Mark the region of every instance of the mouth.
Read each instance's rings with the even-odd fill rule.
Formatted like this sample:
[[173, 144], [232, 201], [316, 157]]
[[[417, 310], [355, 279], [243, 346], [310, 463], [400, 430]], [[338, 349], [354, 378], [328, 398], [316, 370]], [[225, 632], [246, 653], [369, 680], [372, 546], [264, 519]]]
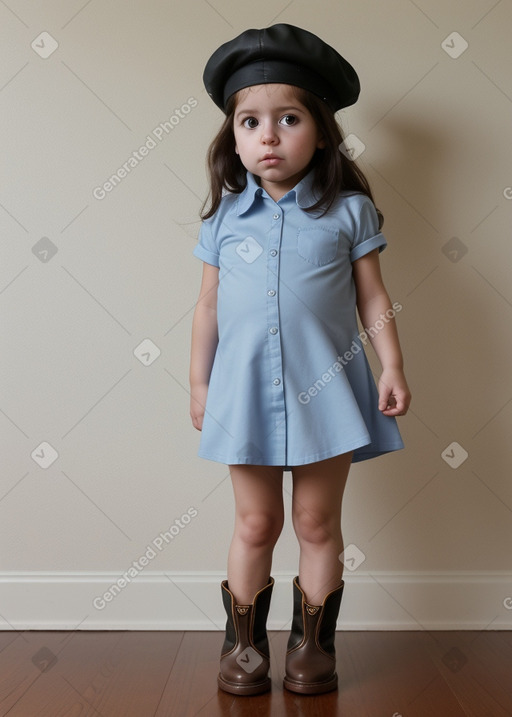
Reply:
[[284, 159], [276, 155], [268, 153], [263, 156], [260, 161], [261, 162], [271, 166], [277, 164]]

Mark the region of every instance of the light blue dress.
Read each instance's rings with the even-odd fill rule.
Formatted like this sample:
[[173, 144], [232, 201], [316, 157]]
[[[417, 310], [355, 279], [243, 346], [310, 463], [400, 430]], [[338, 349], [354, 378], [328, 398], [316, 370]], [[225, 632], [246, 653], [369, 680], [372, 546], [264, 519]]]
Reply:
[[381, 252], [388, 243], [378, 228], [378, 216], [371, 200], [361, 193], [342, 192], [333, 207], [323, 217], [303, 211], [314, 203], [312, 172], [276, 203], [258, 184], [250, 172], [243, 193], [225, 195], [215, 216], [203, 222], [194, 254], [208, 264], [219, 267], [218, 308], [219, 341], [211, 374], [199, 451], [200, 457], [224, 463], [290, 466], [311, 463], [353, 450], [353, 463], [403, 448], [403, 443], [394, 417], [384, 416], [378, 409], [378, 393], [359, 335], [356, 316], [356, 295], [351, 263], [377, 247]]

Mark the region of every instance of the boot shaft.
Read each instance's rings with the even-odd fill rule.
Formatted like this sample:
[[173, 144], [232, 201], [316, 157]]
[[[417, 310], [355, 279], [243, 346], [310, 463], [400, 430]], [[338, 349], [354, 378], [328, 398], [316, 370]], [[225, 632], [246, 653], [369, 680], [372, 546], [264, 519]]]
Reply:
[[236, 603], [236, 598], [230, 590], [226, 580], [221, 583], [223, 602], [227, 614], [226, 633], [221, 653], [220, 670], [218, 677], [218, 685], [222, 690], [239, 695], [254, 695], [270, 690], [271, 682], [268, 674], [270, 665], [269, 648], [266, 626], [274, 580], [270, 578], [268, 584], [257, 592], [252, 603], [248, 605], [240, 605]]
[[340, 586], [327, 594], [320, 606], [309, 605], [306, 601], [306, 597], [296, 577], [293, 582], [293, 618], [287, 648], [288, 652], [296, 647], [304, 640], [312, 639], [319, 643], [324, 651], [334, 656], [335, 652], [334, 644], [336, 627], [344, 588], [344, 581], [341, 581]]
[[237, 644], [237, 638], [247, 640], [259, 651], [268, 654], [269, 650], [266, 626], [274, 583], [274, 578], [269, 578], [268, 584], [256, 593], [252, 604], [246, 605], [238, 605], [234, 595], [229, 589], [227, 580], [221, 583], [223, 603], [227, 615], [225, 640], [222, 649], [222, 654], [229, 652]]
[[321, 605], [308, 604], [305, 596], [296, 577], [293, 584], [294, 606], [292, 625], [286, 655], [286, 672], [283, 685], [289, 690], [303, 694], [320, 694], [337, 688], [338, 678], [336, 673], [335, 642], [336, 626], [344, 585], [342, 580], [340, 586], [326, 595]]

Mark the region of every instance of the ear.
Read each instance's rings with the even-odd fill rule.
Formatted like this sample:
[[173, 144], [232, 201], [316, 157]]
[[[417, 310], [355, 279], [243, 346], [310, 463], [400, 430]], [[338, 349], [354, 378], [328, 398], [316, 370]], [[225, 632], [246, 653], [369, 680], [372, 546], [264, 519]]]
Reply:
[[326, 143], [323, 137], [324, 136], [320, 136], [316, 146], [317, 148], [322, 149], [326, 147]]
[[235, 143], [235, 152], [238, 156], [239, 153], [237, 145]]

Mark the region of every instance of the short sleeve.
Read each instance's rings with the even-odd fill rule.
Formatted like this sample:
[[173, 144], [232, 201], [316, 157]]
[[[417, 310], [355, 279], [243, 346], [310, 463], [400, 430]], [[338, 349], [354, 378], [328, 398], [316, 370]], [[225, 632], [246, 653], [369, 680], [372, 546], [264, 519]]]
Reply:
[[212, 227], [210, 222], [206, 221], [202, 223], [199, 235], [198, 242], [193, 250], [193, 254], [200, 259], [216, 267], [220, 267], [219, 256], [219, 251], [212, 233]]
[[382, 252], [387, 245], [387, 242], [384, 236], [379, 230], [379, 222], [377, 212], [373, 203], [369, 197], [359, 195], [362, 201], [359, 215], [359, 219], [356, 224], [353, 240], [351, 246], [350, 261], [353, 262], [376, 248]]

